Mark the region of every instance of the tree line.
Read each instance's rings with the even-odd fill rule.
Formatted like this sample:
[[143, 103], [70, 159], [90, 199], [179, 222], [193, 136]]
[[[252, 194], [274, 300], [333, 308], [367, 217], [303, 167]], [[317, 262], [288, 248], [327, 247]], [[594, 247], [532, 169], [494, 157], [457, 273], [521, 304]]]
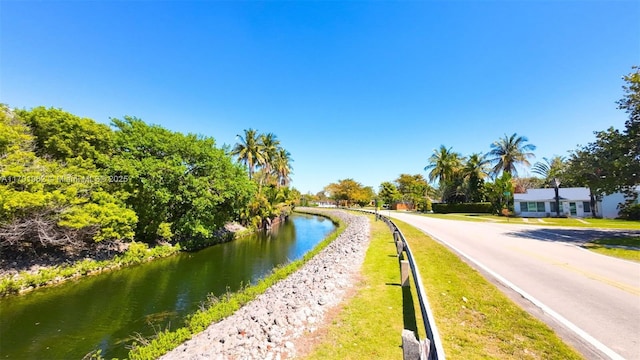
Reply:
[[[513, 193], [522, 193], [531, 188], [553, 187], [555, 181], [563, 187], [588, 187], [591, 192], [592, 210], [594, 203], [604, 195], [620, 191], [626, 194], [626, 201], [621, 207], [621, 216], [632, 219], [640, 219], [640, 206], [637, 202], [637, 193], [634, 189], [640, 184], [640, 71], [634, 66], [631, 73], [624, 76], [623, 98], [617, 102], [618, 108], [630, 115], [623, 130], [611, 128], [603, 131], [595, 131], [595, 141], [571, 151], [568, 157], [556, 156], [531, 164], [536, 146], [530, 143], [527, 137], [516, 134], [505, 135], [491, 144], [489, 153], [475, 153], [465, 156], [444, 145], [434, 150], [424, 168], [427, 173], [428, 181], [420, 174], [413, 175], [402, 174], [395, 180], [381, 183], [376, 193], [352, 179], [340, 180], [327, 186], [324, 190], [315, 195], [307, 194], [302, 197], [310, 201], [326, 198], [345, 204], [368, 204], [377, 199], [387, 204], [403, 201], [410, 202], [419, 210], [430, 210], [432, 200], [448, 203], [490, 202], [494, 211], [499, 212], [509, 208]], [[529, 168], [536, 176], [518, 177], [518, 167]]]
[[252, 178], [254, 168], [247, 169], [235, 159], [233, 154], [242, 161], [241, 144], [236, 144], [232, 152], [226, 147], [218, 147], [213, 137], [175, 132], [128, 115], [121, 119], [111, 119], [111, 127], [55, 108], [12, 109], [0, 104], [0, 251], [28, 252], [80, 250], [98, 243], [140, 241], [148, 243], [163, 242], [182, 243], [187, 248], [195, 248], [218, 241], [217, 230], [230, 221], [238, 221], [246, 225], [259, 226], [265, 218], [276, 216], [293, 203], [297, 191], [289, 188], [291, 155], [280, 146], [274, 134], [259, 137], [264, 140], [257, 154], [260, 160], [259, 182]]

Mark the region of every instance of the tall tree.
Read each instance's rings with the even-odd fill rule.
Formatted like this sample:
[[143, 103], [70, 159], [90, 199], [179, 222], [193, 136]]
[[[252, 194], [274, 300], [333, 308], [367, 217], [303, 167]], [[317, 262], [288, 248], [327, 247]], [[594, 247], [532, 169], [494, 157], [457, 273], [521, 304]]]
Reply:
[[452, 148], [447, 148], [443, 144], [439, 148], [434, 150], [432, 155], [429, 158], [429, 164], [424, 169], [425, 171], [430, 170], [428, 176], [430, 182], [438, 181], [440, 189], [439, 190], [443, 196], [442, 200], [444, 201], [450, 191], [449, 191], [453, 186], [454, 178], [461, 168], [462, 166], [463, 157], [459, 153], [452, 151]]
[[532, 152], [537, 148], [532, 144], [527, 144], [528, 140], [525, 136], [517, 136], [517, 132], [508, 137], [507, 135], [491, 144], [491, 149], [488, 155], [494, 157], [489, 160], [495, 164], [493, 172], [496, 177], [501, 172], [505, 172], [515, 176], [517, 175], [516, 165], [520, 164], [526, 166], [531, 166], [529, 159], [535, 158]]
[[625, 129], [622, 138], [622, 146], [624, 150], [624, 166], [623, 173], [625, 186], [630, 187], [640, 184], [640, 67], [634, 66], [631, 73], [622, 78], [627, 84], [623, 86], [624, 94], [623, 98], [617, 102], [619, 109], [623, 110], [629, 115], [629, 119], [625, 123]]
[[280, 147], [280, 142], [275, 134], [271, 133], [261, 134], [260, 133], [258, 143], [259, 141], [260, 148], [261, 154], [262, 152], [261, 161], [257, 164], [264, 168], [264, 172], [267, 177], [271, 176], [274, 166]]
[[273, 162], [273, 172], [275, 173], [277, 180], [277, 186], [287, 186], [290, 181], [290, 176], [292, 169], [291, 162], [293, 162], [291, 155], [288, 151], [283, 148], [279, 148], [276, 153]]
[[264, 164], [265, 160], [263, 145], [257, 131], [251, 128], [244, 130], [244, 136], [236, 135], [240, 142], [236, 143], [231, 152], [231, 154], [237, 157], [239, 161], [243, 163], [248, 167], [249, 177], [252, 180], [255, 168], [255, 167], [261, 164]]
[[487, 156], [479, 153], [474, 153], [467, 159], [462, 170], [462, 175], [466, 182], [468, 200], [474, 202], [478, 202], [482, 200], [481, 190], [483, 189], [484, 179], [489, 176], [489, 166], [490, 162], [487, 158]]

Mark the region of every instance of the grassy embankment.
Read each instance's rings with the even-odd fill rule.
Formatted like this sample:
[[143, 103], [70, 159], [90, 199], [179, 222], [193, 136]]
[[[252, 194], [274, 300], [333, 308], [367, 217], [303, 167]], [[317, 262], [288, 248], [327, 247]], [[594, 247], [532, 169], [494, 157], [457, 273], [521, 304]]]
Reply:
[[[547, 326], [520, 308], [477, 272], [444, 247], [420, 231], [404, 223], [394, 220], [404, 233], [416, 258], [448, 359], [582, 359], [580, 355], [566, 344]], [[329, 325], [328, 334], [309, 359], [349, 358], [401, 358], [399, 320], [402, 315], [386, 309], [401, 305], [401, 296], [389, 294], [398, 290], [393, 287], [385, 287], [385, 283], [398, 281], [399, 273], [397, 261], [388, 254], [396, 254], [393, 243], [383, 238], [390, 239], [389, 228], [377, 226], [374, 221], [371, 245], [362, 270], [363, 282], [356, 296], [347, 303], [336, 321]], [[374, 350], [379, 356], [371, 356]], [[419, 314], [416, 302], [415, 313]], [[384, 257], [390, 264], [388, 269]]]
[[[400, 335], [403, 328], [403, 290], [399, 285], [400, 277], [395, 248], [389, 229], [383, 221], [371, 221], [371, 239], [354, 297], [346, 301], [344, 306], [332, 321], [320, 342], [306, 358], [311, 359], [379, 359], [402, 358], [401, 341]], [[409, 310], [413, 315], [413, 306]]]
[[[187, 318], [183, 326], [174, 330], [161, 331], [153, 338], [133, 345], [133, 349], [129, 352], [129, 358], [133, 360], [142, 359], [156, 359], [188, 340], [194, 335], [206, 329], [210, 324], [221, 320], [231, 315], [243, 306], [264, 292], [270, 287], [279, 281], [287, 277], [301, 267], [309, 260], [321, 251], [341, 234], [347, 226], [337, 219], [327, 216], [338, 225], [336, 230], [300, 259], [274, 269], [272, 273], [261, 280], [256, 284], [247, 287], [237, 292], [228, 294], [219, 299], [214, 298], [200, 310]], [[314, 215], [326, 216], [321, 214]]]

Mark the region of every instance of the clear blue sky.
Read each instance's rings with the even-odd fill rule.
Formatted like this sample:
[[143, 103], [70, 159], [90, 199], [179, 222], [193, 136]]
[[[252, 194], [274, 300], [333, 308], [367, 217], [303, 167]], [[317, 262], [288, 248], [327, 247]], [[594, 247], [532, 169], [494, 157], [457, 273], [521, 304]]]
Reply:
[[0, 102], [19, 108], [52, 106], [108, 124], [110, 117], [134, 116], [176, 131], [197, 133], [214, 137], [219, 144], [234, 144], [236, 134], [249, 127], [277, 134], [294, 159], [293, 185], [303, 192], [318, 192], [327, 184], [349, 177], [377, 189], [382, 181], [393, 180], [401, 173], [421, 174], [432, 151], [443, 144], [465, 155], [489, 151], [489, 144], [505, 134], [519, 133], [536, 145], [536, 159], [565, 154], [594, 139], [593, 132], [613, 126], [622, 129], [626, 115], [614, 105], [622, 95], [622, 75], [629, 73], [632, 65], [640, 65], [640, 1], [301, 1], [133, 1], [0, 1]]

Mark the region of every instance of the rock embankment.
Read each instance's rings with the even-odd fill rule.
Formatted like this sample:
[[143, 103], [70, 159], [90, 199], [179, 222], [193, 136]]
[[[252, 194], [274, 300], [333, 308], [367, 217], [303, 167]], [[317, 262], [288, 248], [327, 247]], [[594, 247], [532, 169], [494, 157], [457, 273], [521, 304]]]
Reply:
[[348, 226], [341, 235], [299, 270], [270, 288], [264, 293], [229, 317], [210, 326], [204, 331], [161, 358], [166, 359], [277, 359], [295, 356], [296, 352], [293, 340], [307, 333], [315, 331], [328, 310], [340, 303], [360, 268], [368, 246], [369, 236], [369, 223], [366, 217], [353, 215], [335, 210], [332, 215], [341, 218]]

